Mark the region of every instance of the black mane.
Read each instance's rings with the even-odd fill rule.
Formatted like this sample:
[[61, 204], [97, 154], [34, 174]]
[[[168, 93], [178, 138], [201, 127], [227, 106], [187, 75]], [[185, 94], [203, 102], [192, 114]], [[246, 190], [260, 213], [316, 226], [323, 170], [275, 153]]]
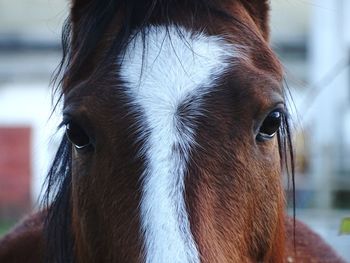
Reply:
[[[176, 7], [176, 2], [180, 2], [186, 5], [192, 11], [193, 19], [195, 19], [199, 10], [207, 12], [210, 20], [210, 14], [218, 15], [249, 30], [253, 35], [255, 33], [223, 10], [218, 9], [217, 4], [218, 0], [183, 0], [179, 1], [169, 0], [91, 0], [79, 10], [73, 10], [64, 25], [62, 35], [62, 47], [63, 53], [61, 62], [53, 79], [54, 87], [54, 93], [58, 93], [58, 102], [62, 99], [66, 91], [80, 76], [82, 69], [104, 35], [108, 26], [116, 14], [123, 14], [120, 29], [113, 39], [110, 49], [105, 52], [104, 62], [110, 63], [110, 59], [121, 53], [132, 37], [138, 33], [145, 34], [144, 28], [152, 22], [152, 17], [159, 16], [163, 18], [166, 24], [172, 25], [171, 17], [173, 13], [178, 11]], [[64, 135], [46, 179], [46, 188], [42, 204], [47, 211], [47, 218], [45, 224], [45, 234], [47, 247], [45, 258], [45, 262], [66, 263], [75, 261], [73, 252], [74, 240], [71, 227], [72, 221], [71, 193], [72, 181], [72, 145]], [[286, 116], [278, 133], [279, 151], [281, 159], [281, 164], [294, 181], [294, 161], [289, 122]], [[72, 21], [79, 23], [73, 25]]]

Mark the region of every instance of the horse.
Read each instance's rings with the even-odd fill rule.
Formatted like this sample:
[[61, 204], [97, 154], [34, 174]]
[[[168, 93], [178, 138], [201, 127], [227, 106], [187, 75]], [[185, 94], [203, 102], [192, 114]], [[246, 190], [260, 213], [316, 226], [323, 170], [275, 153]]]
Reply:
[[269, 2], [264, 0], [72, 0], [69, 17], [63, 29], [63, 58], [58, 72], [56, 93], [63, 104], [61, 128], [66, 130], [47, 177], [43, 208], [29, 216], [0, 241], [0, 262], [147, 262], [151, 263], [176, 262], [186, 263], [209, 262], [344, 262], [317, 234], [296, 219], [287, 215], [282, 175], [287, 173], [293, 179], [293, 153], [289, 115], [286, 100], [288, 92], [283, 84], [283, 68], [269, 45]]

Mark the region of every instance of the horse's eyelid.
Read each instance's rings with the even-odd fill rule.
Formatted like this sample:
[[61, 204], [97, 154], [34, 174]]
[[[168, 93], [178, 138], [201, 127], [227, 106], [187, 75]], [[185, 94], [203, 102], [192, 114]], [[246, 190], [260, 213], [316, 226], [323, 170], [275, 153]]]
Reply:
[[285, 107], [281, 109], [282, 117], [283, 117], [287, 120], [289, 120], [291, 117], [291, 115], [287, 108], [286, 109]]
[[64, 121], [63, 121], [57, 126], [57, 130], [59, 130], [63, 127], [67, 125], [68, 124]]
[[63, 119], [59, 125], [58, 126], [58, 130], [65, 126], [70, 122], [71, 122], [71, 117], [69, 116], [64, 115], [63, 118]]
[[277, 106], [274, 111], [279, 111], [282, 115], [284, 117], [288, 119], [290, 116], [290, 114], [286, 106], [287, 105], [281, 104]]

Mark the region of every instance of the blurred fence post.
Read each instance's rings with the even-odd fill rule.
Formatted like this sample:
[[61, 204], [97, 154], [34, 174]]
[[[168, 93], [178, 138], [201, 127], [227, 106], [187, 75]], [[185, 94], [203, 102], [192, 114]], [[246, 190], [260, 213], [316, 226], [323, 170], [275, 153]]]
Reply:
[[[330, 208], [332, 201], [332, 191], [339, 187], [337, 183], [339, 161], [341, 158], [342, 139], [344, 135], [343, 123], [348, 106], [348, 93], [349, 77], [346, 71], [340, 65], [338, 71], [334, 72], [334, 78], [330, 83], [321, 79], [339, 65], [345, 64], [347, 59], [346, 54], [348, 50], [345, 43], [343, 30], [345, 25], [344, 12], [345, 5], [349, 5], [349, 0], [319, 0], [313, 7], [311, 22], [311, 35], [309, 44], [310, 64], [310, 82], [317, 85], [317, 97], [311, 112], [311, 134], [310, 138], [311, 154], [312, 158], [311, 163], [311, 171], [314, 185], [316, 190], [315, 203], [318, 208]], [[345, 30], [349, 30], [348, 26]]]
[[342, 15], [344, 19], [344, 25], [343, 29], [344, 39], [347, 45], [348, 52], [349, 52], [350, 46], [350, 1], [346, 0], [344, 2], [343, 14]]

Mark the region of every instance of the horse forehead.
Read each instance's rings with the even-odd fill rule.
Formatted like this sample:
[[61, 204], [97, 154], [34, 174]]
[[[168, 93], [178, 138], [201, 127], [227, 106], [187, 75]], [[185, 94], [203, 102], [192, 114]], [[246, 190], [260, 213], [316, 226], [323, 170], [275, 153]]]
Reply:
[[211, 84], [238, 58], [243, 57], [242, 52], [236, 46], [225, 41], [222, 37], [205, 35], [204, 33], [195, 33], [185, 29], [181, 28], [158, 26], [153, 26], [147, 29], [147, 33], [144, 37], [140, 34], [136, 35], [129, 44], [120, 62], [121, 66], [120, 74], [122, 79], [133, 87], [137, 87], [138, 95], [152, 97], [165, 100], [186, 94], [201, 85]]
[[177, 117], [178, 109], [186, 100], [189, 96], [196, 95], [196, 103], [192, 102], [191, 116], [197, 116], [201, 111], [201, 97], [213, 87], [213, 83], [226, 69], [231, 57], [235, 56], [234, 47], [228, 44], [220, 38], [197, 33], [190, 32], [182, 28], [177, 28], [171, 27], [151, 27], [147, 29], [145, 35], [139, 34], [134, 37], [127, 47], [125, 53], [119, 62], [121, 66], [119, 74], [125, 82], [124, 89], [135, 108], [140, 109], [137, 120], [140, 125], [138, 136], [145, 141], [145, 145], [140, 151], [146, 161], [144, 171], [142, 175], [141, 224], [145, 240], [145, 252], [147, 256], [146, 262], [166, 262], [169, 258], [176, 262], [183, 262], [192, 263], [199, 262], [199, 254], [189, 224], [184, 195], [185, 172], [188, 164], [189, 154], [195, 143], [195, 128], [193, 122], [180, 125], [184, 119]]

